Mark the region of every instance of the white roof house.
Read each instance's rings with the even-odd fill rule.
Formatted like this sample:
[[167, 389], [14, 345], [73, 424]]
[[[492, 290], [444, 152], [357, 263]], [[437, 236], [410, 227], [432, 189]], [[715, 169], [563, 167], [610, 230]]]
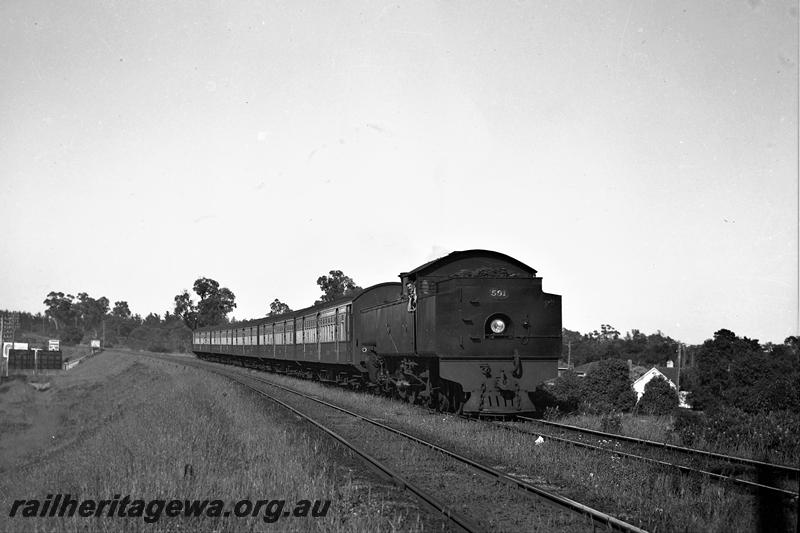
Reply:
[[677, 379], [677, 369], [670, 365], [667, 367], [653, 367], [633, 382], [633, 388], [637, 395], [637, 401], [641, 398], [644, 393], [646, 386], [654, 377], [659, 376], [667, 380], [670, 386], [678, 392], [679, 398], [679, 407], [690, 407], [686, 402], [687, 393], [683, 391], [679, 391], [675, 382]]

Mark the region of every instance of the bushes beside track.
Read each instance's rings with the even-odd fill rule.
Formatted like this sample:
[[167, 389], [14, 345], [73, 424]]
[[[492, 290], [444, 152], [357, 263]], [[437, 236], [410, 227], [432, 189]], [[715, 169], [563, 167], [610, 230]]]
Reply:
[[704, 413], [681, 410], [676, 411], [674, 421], [673, 432], [682, 444], [688, 446], [699, 446], [717, 450], [724, 450], [761, 459], [782, 462], [790, 458], [800, 457], [800, 413], [784, 410], [753, 414], [734, 407], [725, 407], [709, 413]]
[[549, 386], [541, 386], [534, 392], [532, 400], [539, 411], [549, 413], [549, 416], [556, 416], [560, 413], [568, 413], [579, 412], [593, 414], [604, 414], [630, 411], [636, 404], [636, 395], [632, 388], [627, 362], [617, 359], [607, 359], [602, 361], [584, 378], [579, 377], [573, 372], [566, 372]]
[[134, 329], [126, 339], [120, 343], [131, 348], [163, 353], [168, 352], [186, 352], [191, 350], [192, 332], [181, 320], [174, 320], [156, 325], [144, 324]]

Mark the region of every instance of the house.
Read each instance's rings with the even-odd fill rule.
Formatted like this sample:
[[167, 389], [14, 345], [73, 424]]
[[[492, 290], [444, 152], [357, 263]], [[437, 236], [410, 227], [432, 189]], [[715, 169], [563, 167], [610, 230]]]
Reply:
[[683, 391], [679, 391], [677, 386], [678, 378], [678, 369], [673, 366], [672, 361], [668, 361], [666, 366], [655, 366], [636, 379], [632, 386], [637, 395], [637, 401], [641, 398], [644, 393], [646, 385], [655, 377], [659, 376], [667, 380], [670, 386], [679, 393], [679, 407], [690, 407], [686, 402], [687, 393]]
[[598, 362], [594, 360], [594, 362], [587, 363], [573, 368], [573, 372], [579, 377], [585, 377], [589, 373], [597, 366]]

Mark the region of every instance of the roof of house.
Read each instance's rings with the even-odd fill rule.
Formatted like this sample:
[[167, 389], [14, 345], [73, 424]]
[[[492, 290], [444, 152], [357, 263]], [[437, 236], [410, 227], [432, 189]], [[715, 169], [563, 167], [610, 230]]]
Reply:
[[655, 368], [671, 381], [674, 383], [677, 383], [678, 377], [678, 368], [674, 367], [667, 367], [659, 366]]
[[655, 366], [652, 367], [643, 374], [637, 377], [634, 381], [634, 385], [649, 374], [654, 371], [661, 374], [675, 386], [677, 383], [677, 377], [678, 375], [677, 368], [671, 368], [665, 367]]
[[580, 374], [586, 374], [593, 370], [596, 365], [600, 362], [598, 361], [594, 361], [578, 366], [573, 369], [574, 372]]

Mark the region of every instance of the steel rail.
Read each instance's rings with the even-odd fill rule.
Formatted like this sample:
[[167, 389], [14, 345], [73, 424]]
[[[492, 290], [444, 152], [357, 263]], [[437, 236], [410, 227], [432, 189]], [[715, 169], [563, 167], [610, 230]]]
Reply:
[[449, 508], [432, 496], [428, 494], [416, 485], [410, 482], [366, 452], [360, 449], [333, 430], [324, 426], [308, 416], [284, 402], [268, 394], [238, 380], [234, 380], [258, 394], [275, 402], [312, 424], [344, 445], [368, 462], [390, 479], [397, 486], [412, 493], [446, 517], [462, 530], [469, 533], [483, 531], [483, 528], [462, 514]]
[[662, 448], [682, 453], [702, 456], [734, 463], [742, 464], [758, 468], [766, 468], [789, 475], [797, 476], [800, 472], [800, 468], [784, 465], [774, 464], [737, 456], [733, 456], [691, 448], [674, 445], [662, 442], [615, 434], [577, 426], [536, 419], [524, 416], [518, 416], [517, 419], [580, 432], [649, 446]]
[[[496, 422], [490, 422], [501, 428], [522, 433], [538, 435], [555, 441], [606, 453], [676, 469], [682, 472], [703, 475], [720, 482], [729, 482], [753, 489], [771, 491], [788, 498], [798, 499], [800, 493], [725, 475], [634, 454], [539, 432], [527, 431], [521, 428], [509, 426]], [[523, 420], [605, 437], [654, 447], [667, 449], [687, 454], [699, 455], [755, 467], [770, 468], [776, 471], [790, 474], [796, 472], [800, 469], [753, 460], [746, 458], [726, 455], [708, 451], [678, 446], [665, 443], [621, 435], [522, 416], [517, 416], [516, 419]], [[383, 427], [380, 423], [325, 402], [260, 378], [248, 376], [252, 379], [283, 389], [329, 406]], [[386, 425], [384, 428], [436, 449], [436, 445], [421, 440]], [[460, 414], [460, 418], [472, 421], [480, 420]], [[445, 449], [442, 453], [449, 454]], [[494, 472], [488, 475], [495, 476]]]
[[244, 382], [242, 378], [248, 378], [268, 384], [272, 384], [267, 381], [230, 372], [224, 372], [217, 369], [209, 368], [202, 364], [192, 364], [192, 366], [201, 367], [225, 377], [278, 404], [310, 423], [336, 440], [354, 452], [399, 487], [412, 493], [418, 498], [443, 515], [462, 531], [472, 533], [484, 531], [482, 527], [464, 515], [449, 508], [434, 497], [430, 495], [414, 484], [408, 481], [399, 474], [368, 453], [360, 449], [341, 435], [277, 398]]
[[772, 486], [741, 479], [733, 476], [728, 476], [669, 462], [595, 445], [539, 432], [530, 431], [514, 426], [508, 426], [498, 422], [492, 424], [507, 430], [530, 435], [536, 435], [556, 441], [593, 450], [612, 454], [623, 457], [673, 468], [685, 473], [692, 473], [707, 476], [718, 481], [729, 482], [742, 485], [757, 490], [768, 490], [796, 500], [800, 495], [796, 492]]
[[426, 446], [451, 458], [468, 465], [490, 476], [535, 495], [570, 511], [587, 516], [595, 523], [612, 530], [633, 533], [645, 533], [645, 530], [573, 500], [550, 492], [508, 475], [495, 469], [407, 433], [367, 417], [330, 403], [284, 386], [253, 376], [246, 376], [249, 378], [297, 395], [321, 404], [367, 422], [388, 431], [404, 437], [419, 444]]

